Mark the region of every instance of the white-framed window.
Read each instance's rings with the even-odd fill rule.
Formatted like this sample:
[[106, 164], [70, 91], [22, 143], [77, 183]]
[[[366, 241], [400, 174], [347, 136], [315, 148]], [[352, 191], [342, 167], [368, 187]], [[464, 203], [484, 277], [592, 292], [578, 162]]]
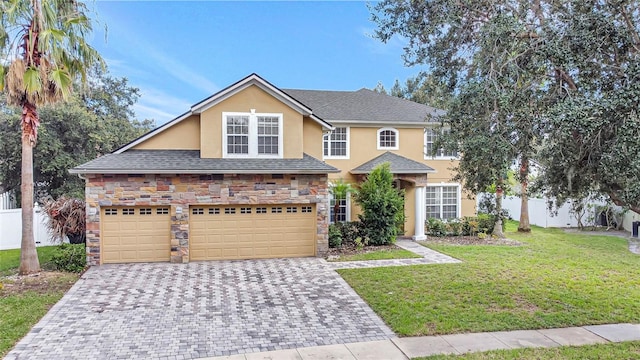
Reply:
[[252, 109], [250, 113], [241, 113], [223, 112], [222, 117], [223, 117], [222, 130], [223, 157], [245, 157], [254, 158], [258, 157], [275, 158], [282, 158], [283, 154], [283, 115], [271, 113], [257, 113]]
[[447, 133], [451, 130], [445, 129], [432, 129], [426, 128], [424, 136], [424, 159], [454, 159], [459, 157], [457, 151], [446, 151], [441, 148], [437, 149], [435, 155], [433, 155], [434, 148], [437, 141], [439, 137], [442, 133]]
[[349, 127], [337, 127], [330, 133], [324, 135], [323, 140], [323, 149], [324, 159], [345, 159], [349, 158]]
[[[337, 222], [345, 222], [350, 221], [350, 195], [351, 194], [347, 193], [347, 197], [342, 199], [337, 200], [339, 205], [337, 215]], [[336, 216], [335, 210], [336, 200], [332, 194], [329, 195], [330, 203], [330, 223], [333, 224], [336, 220]]]
[[426, 218], [436, 218], [445, 220], [458, 218], [460, 217], [461, 203], [461, 189], [459, 184], [428, 184], [426, 188]]
[[382, 128], [377, 131], [377, 150], [399, 150], [399, 133], [397, 129], [391, 128]]

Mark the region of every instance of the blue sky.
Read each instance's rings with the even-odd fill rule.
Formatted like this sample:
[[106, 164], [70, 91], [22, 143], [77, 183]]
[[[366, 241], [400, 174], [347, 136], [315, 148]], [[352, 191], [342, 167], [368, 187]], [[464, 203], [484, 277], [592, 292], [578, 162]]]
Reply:
[[[363, 87], [372, 88], [380, 81], [389, 89], [397, 78], [402, 81], [418, 73], [420, 68], [406, 68], [401, 57], [404, 44], [402, 39], [396, 38], [386, 45], [371, 37], [376, 25], [371, 22], [367, 3], [362, 1], [327, 1], [321, 2], [299, 1], [246, 1], [231, 2], [209, 1], [98, 1], [89, 7], [95, 7], [98, 22], [91, 42], [107, 61], [112, 75], [129, 78], [130, 84], [141, 89], [141, 97], [135, 108], [138, 118], [154, 118], [159, 125], [186, 111], [191, 105], [254, 72], [281, 88], [340, 90], [356, 90]], [[106, 41], [103, 30], [106, 24], [107, 30]]]

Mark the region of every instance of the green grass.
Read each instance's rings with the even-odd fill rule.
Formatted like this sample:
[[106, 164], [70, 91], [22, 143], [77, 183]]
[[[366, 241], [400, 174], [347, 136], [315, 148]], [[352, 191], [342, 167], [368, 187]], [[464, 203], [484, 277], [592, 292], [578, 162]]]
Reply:
[[[20, 249], [14, 249], [10, 250], [0, 250], [0, 275], [7, 275], [11, 273], [16, 273], [20, 263]], [[58, 247], [59, 246], [46, 246], [37, 248], [38, 256], [40, 263], [41, 267], [46, 267], [50, 261], [53, 254]]]
[[553, 348], [519, 349], [509, 350], [501, 350], [484, 352], [461, 355], [441, 355], [414, 359], [429, 360], [508, 360], [531, 359], [550, 359], [548, 360], [571, 359], [579, 360], [588, 359], [611, 360], [636, 359], [640, 358], [640, 342], [636, 341], [635, 342], [613, 343], [581, 346], [577, 347], [573, 346], [568, 346]]
[[472, 332], [548, 328], [610, 323], [640, 322], [640, 257], [627, 251], [627, 239], [609, 236], [591, 236], [564, 233], [561, 229], [534, 228], [532, 234], [519, 234], [515, 232], [518, 223], [510, 222], [507, 229], [509, 238], [522, 242], [524, 246], [467, 246], [429, 245], [434, 249], [464, 261], [459, 264], [442, 264], [364, 269], [339, 270], [340, 274], [400, 336], [409, 336]]
[[[0, 289], [0, 357], [4, 356], [46, 313], [64, 294], [68, 288], [76, 282], [79, 276], [78, 274], [64, 274], [57, 276], [46, 277], [46, 282], [37, 278], [28, 278], [24, 281], [31, 283], [38, 282], [45, 285], [36, 286], [31, 290], [20, 292], [11, 291], [8, 285], [4, 289]], [[20, 250], [1, 250], [0, 255], [0, 283], [7, 284], [12, 283], [12, 279], [1, 277], [12, 274], [16, 274], [19, 263]], [[41, 266], [47, 265], [56, 246], [50, 247], [41, 247], [37, 249]]]
[[333, 262], [356, 261], [376, 260], [395, 259], [420, 258], [423, 257], [410, 251], [403, 249], [393, 249], [389, 250], [378, 250], [365, 253], [349, 255], [342, 255], [337, 259], [329, 260]]

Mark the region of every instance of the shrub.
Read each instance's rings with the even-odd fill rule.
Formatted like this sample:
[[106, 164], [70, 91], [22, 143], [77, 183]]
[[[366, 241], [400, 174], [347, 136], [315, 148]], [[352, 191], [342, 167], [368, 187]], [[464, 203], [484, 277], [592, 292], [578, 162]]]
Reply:
[[479, 229], [479, 222], [477, 218], [478, 217], [464, 217], [462, 221], [461, 232], [462, 236], [474, 236], [478, 233]]
[[362, 236], [370, 245], [384, 245], [394, 243], [398, 232], [398, 225], [402, 223], [404, 219], [403, 209], [404, 205], [403, 193], [393, 187], [393, 176], [390, 171], [388, 163], [384, 163], [375, 168], [367, 177], [355, 194], [355, 199], [362, 211], [359, 217], [364, 226]]
[[462, 224], [459, 219], [451, 219], [447, 224], [447, 229], [449, 234], [453, 236], [458, 236], [461, 234], [462, 228]]
[[80, 272], [84, 270], [86, 266], [86, 255], [85, 244], [61, 244], [52, 255], [51, 260], [54, 269], [61, 271], [72, 272]]
[[56, 200], [50, 198], [44, 202], [43, 209], [48, 214], [48, 221], [46, 225], [50, 233], [61, 241], [66, 235], [72, 244], [79, 244], [85, 242], [86, 223], [85, 210], [85, 202], [80, 199], [69, 199], [64, 196]]
[[428, 235], [429, 235], [437, 237], [441, 237], [446, 236], [447, 232], [445, 223], [441, 220], [437, 218], [431, 218], [427, 219], [427, 227]]
[[479, 213], [477, 217], [479, 231], [488, 234], [492, 234], [495, 224], [497, 220], [496, 216], [492, 214], [480, 213]]
[[343, 222], [335, 224], [341, 233], [342, 239], [342, 243], [346, 245], [346, 244], [350, 244], [354, 243], [357, 238], [362, 236], [363, 230], [362, 231], [363, 225], [360, 221], [356, 221], [352, 222]]
[[360, 237], [357, 237], [354, 242], [358, 250], [362, 250], [364, 247], [368, 245], [368, 241], [366, 238], [364, 239]]
[[329, 241], [329, 247], [332, 248], [340, 247], [341, 246], [343, 241], [341, 232], [338, 224], [333, 224], [329, 225], [328, 233]]

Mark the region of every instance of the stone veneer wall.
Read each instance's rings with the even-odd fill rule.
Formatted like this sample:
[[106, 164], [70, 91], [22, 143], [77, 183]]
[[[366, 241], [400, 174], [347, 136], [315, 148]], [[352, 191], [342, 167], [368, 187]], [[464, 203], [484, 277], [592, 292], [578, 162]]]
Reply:
[[[88, 175], [86, 186], [87, 218], [87, 258], [89, 265], [100, 265], [100, 208], [104, 206], [170, 206], [171, 226], [171, 262], [182, 263], [189, 261], [189, 206], [197, 204], [208, 205], [241, 204], [316, 204], [317, 224], [317, 256], [322, 256], [328, 249], [329, 198], [328, 193], [328, 180], [326, 175], [244, 175], [223, 175]], [[178, 214], [177, 207], [182, 208], [182, 212]]]

